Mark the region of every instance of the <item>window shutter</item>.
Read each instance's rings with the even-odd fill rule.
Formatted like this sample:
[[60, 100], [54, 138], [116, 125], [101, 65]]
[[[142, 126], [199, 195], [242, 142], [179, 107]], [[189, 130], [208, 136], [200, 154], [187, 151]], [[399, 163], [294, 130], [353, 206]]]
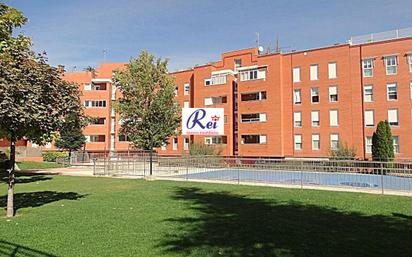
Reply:
[[261, 69], [257, 71], [259, 72], [258, 73], [257, 78], [260, 79], [266, 79], [266, 69]]
[[294, 68], [293, 69], [293, 82], [298, 82], [302, 81], [300, 79], [300, 68], [298, 67]]
[[336, 68], [336, 63], [329, 63], [328, 66], [328, 76], [331, 80], [332, 79], [337, 77]]
[[212, 105], [213, 103], [213, 99], [210, 97], [208, 97], [204, 99], [204, 105]]
[[365, 111], [365, 126], [374, 126], [374, 111], [370, 110], [366, 110], [368, 111]]
[[330, 126], [338, 126], [338, 111], [336, 110], [330, 110]]
[[388, 122], [391, 123], [397, 123], [398, 121], [398, 110], [396, 109], [392, 109], [388, 110]]
[[329, 87], [329, 95], [336, 95], [337, 93], [337, 87], [333, 86], [334, 87]]
[[91, 84], [85, 84], [84, 86], [84, 90], [89, 91], [92, 89]]
[[310, 80], [318, 80], [318, 66], [316, 65], [311, 65], [310, 68]]
[[311, 114], [312, 121], [319, 121], [319, 112], [317, 111], [313, 111]]
[[267, 140], [266, 135], [260, 135], [259, 139], [259, 143], [262, 144], [266, 144], [266, 138]]
[[295, 112], [294, 115], [294, 121], [301, 121], [301, 112]]

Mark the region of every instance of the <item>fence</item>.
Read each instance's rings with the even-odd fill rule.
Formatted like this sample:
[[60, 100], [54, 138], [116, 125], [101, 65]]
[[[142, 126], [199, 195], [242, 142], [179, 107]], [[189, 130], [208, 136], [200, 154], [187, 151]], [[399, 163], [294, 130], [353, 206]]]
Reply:
[[[251, 184], [309, 188], [330, 188], [338, 190], [355, 190], [393, 194], [403, 193], [412, 194], [412, 163], [406, 162], [383, 162], [332, 160], [291, 160], [224, 157], [171, 157], [153, 156], [153, 174], [157, 179], [203, 181], [243, 184]], [[93, 170], [95, 175], [123, 176], [144, 177], [149, 176], [149, 159], [147, 155], [140, 155], [129, 158], [93, 158]]]
[[382, 32], [369, 34], [365, 35], [351, 37], [349, 41], [351, 45], [356, 45], [368, 43], [376, 42], [394, 39], [404, 38], [408, 37], [412, 37], [412, 27], [408, 27], [410, 28], [399, 29]]

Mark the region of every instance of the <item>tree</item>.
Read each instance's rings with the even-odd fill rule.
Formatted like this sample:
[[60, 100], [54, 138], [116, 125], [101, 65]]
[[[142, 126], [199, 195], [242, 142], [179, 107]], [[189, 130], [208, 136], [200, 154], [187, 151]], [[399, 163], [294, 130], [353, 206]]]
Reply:
[[70, 122], [67, 116], [72, 115], [83, 116], [83, 110], [80, 102], [78, 86], [61, 80], [61, 73], [55, 68], [48, 65], [45, 54], [35, 54], [31, 49], [31, 40], [23, 35], [12, 36], [12, 28], [23, 25], [26, 20], [21, 13], [14, 9], [1, 4], [0, 9], [0, 82], [0, 134], [5, 135], [10, 142], [10, 166], [8, 170], [9, 177], [8, 182], [7, 217], [14, 216], [14, 205], [13, 200], [14, 188], [15, 150], [16, 140], [24, 138], [38, 144], [43, 144], [51, 140], [51, 133], [61, 129], [62, 124]]
[[372, 156], [373, 160], [378, 161], [391, 161], [394, 159], [394, 155], [393, 140], [390, 126], [388, 122], [389, 121], [380, 121], [377, 126], [377, 128], [373, 135], [372, 140]]
[[75, 114], [73, 114], [68, 117], [69, 122], [65, 122], [61, 128], [58, 136], [55, 142], [55, 146], [61, 149], [69, 151], [69, 159], [72, 151], [76, 151], [80, 149], [85, 145], [86, 139], [82, 132], [82, 128], [86, 126], [88, 122], [84, 122]]
[[346, 143], [340, 143], [339, 141], [337, 148], [335, 149], [331, 149], [330, 152], [330, 157], [331, 159], [346, 160], [351, 160], [355, 159], [356, 155], [356, 149], [353, 147], [348, 146], [348, 144]]
[[138, 58], [132, 58], [124, 71], [116, 71], [113, 78], [114, 82], [119, 88], [122, 94], [122, 98], [115, 104], [115, 110], [119, 113], [122, 120], [121, 133], [129, 137], [134, 147], [150, 151], [150, 175], [152, 175], [152, 156], [153, 148], [158, 148], [165, 144], [170, 136], [176, 135], [180, 120], [179, 106], [175, 99], [175, 79], [167, 72], [167, 60], [157, 59], [146, 51], [142, 51]]

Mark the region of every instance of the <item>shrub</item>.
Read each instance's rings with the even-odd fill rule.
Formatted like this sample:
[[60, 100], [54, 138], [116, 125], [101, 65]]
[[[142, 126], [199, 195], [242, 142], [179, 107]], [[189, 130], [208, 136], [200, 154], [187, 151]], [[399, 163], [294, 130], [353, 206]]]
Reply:
[[189, 147], [189, 154], [192, 156], [196, 156], [200, 155], [207, 156], [216, 156], [220, 155], [222, 151], [220, 148], [212, 146], [199, 143], [191, 143]]
[[69, 156], [68, 152], [44, 152], [42, 153], [43, 159], [44, 161], [49, 162], [55, 162], [57, 158], [68, 158]]
[[338, 145], [337, 149], [332, 150], [331, 148], [330, 153], [330, 155], [329, 153], [331, 159], [346, 160], [351, 160], [355, 159], [356, 155], [356, 149], [353, 147], [348, 146], [347, 143], [338, 143]]

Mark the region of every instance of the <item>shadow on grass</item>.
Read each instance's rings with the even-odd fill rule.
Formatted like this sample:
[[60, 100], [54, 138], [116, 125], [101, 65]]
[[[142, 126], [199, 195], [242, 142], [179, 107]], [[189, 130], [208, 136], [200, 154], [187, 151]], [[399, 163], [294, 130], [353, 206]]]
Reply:
[[[77, 193], [73, 192], [67, 192], [45, 191], [37, 191], [33, 192], [15, 193], [14, 196], [14, 201], [15, 211], [22, 208], [33, 207], [37, 207], [53, 202], [61, 200], [77, 200], [84, 197], [86, 195], [81, 195]], [[6, 208], [7, 202], [7, 195], [5, 195], [0, 197], [0, 208]]]
[[3, 240], [0, 240], [0, 256], [4, 256], [11, 257], [20, 256], [41, 257], [56, 257], [56, 255], [54, 255], [41, 251], [37, 250], [17, 244], [8, 242]]
[[[31, 183], [35, 182], [51, 180], [53, 178], [49, 175], [37, 174], [35, 173], [26, 172], [22, 173], [17, 173], [15, 174], [15, 178], [16, 184]], [[4, 172], [0, 173], [0, 183], [8, 183], [8, 174]]]
[[346, 213], [335, 209], [291, 202], [279, 202], [254, 199], [225, 192], [205, 192], [197, 188], [179, 188], [176, 192], [174, 199], [188, 201], [196, 212], [194, 216], [166, 220], [172, 225], [178, 227], [175, 233], [171, 233], [158, 245], [167, 253], [176, 253], [183, 256], [316, 256], [386, 256], [412, 256], [412, 222], [395, 217], [379, 216], [366, 216], [359, 213]]

